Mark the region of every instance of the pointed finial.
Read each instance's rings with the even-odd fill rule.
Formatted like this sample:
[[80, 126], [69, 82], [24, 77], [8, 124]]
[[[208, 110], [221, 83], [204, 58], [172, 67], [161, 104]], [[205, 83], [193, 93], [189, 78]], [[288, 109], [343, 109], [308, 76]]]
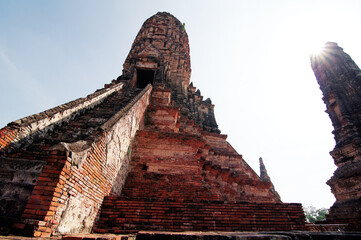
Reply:
[[260, 170], [260, 177], [263, 181], [270, 182], [271, 182], [271, 180], [267, 172], [265, 165], [264, 165], [262, 157], [259, 158]]
[[280, 201], [281, 199], [279, 195], [275, 189], [273, 184], [268, 174], [264, 164], [263, 161], [263, 160], [260, 156], [259, 160], [260, 166], [260, 177], [262, 181], [266, 182], [270, 182], [271, 184], [271, 190]]

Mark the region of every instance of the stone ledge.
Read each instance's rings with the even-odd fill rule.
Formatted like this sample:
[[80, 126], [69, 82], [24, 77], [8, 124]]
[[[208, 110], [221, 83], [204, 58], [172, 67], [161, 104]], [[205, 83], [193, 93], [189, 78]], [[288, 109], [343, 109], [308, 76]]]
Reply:
[[272, 233], [265, 234], [254, 232], [185, 232], [181, 233], [169, 232], [139, 232], [136, 239], [139, 240], [292, 240], [289, 236], [277, 234], [270, 234]]
[[111, 129], [118, 121], [120, 119], [134, 106], [138, 101], [140, 99], [149, 91], [152, 91], [152, 87], [149, 83], [147, 86], [147, 87], [142, 90], [136, 97], [132, 99], [130, 103], [129, 103], [122, 109], [112, 117], [105, 123], [100, 127], [105, 131]]
[[0, 236], [0, 240], [25, 240], [42, 239], [61, 240], [59, 239], [68, 240], [140, 240], [312, 240], [337, 240], [342, 239], [353, 240], [357, 240], [361, 239], [361, 232], [346, 233], [332, 232], [327, 232], [319, 233], [303, 231], [287, 232], [180, 232], [160, 232], [142, 231], [135, 235], [98, 234], [68, 234], [61, 236], [59, 236], [44, 238], [14, 236]]
[[65, 234], [67, 235], [63, 235], [61, 239], [66, 240], [108, 240], [135, 240], [137, 236], [133, 235], [124, 235], [106, 234]]
[[342, 239], [353, 240], [357, 240], [361, 239], [361, 232], [348, 233], [330, 232], [317, 233], [313, 232], [301, 231], [277, 232], [181, 232], [183, 233], [175, 232], [160, 232], [142, 231], [137, 234], [136, 240], [312, 240], [337, 240]]

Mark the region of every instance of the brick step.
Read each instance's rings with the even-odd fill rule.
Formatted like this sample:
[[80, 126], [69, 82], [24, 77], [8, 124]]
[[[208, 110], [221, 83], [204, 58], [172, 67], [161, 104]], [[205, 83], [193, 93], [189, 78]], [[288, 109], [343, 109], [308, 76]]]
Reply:
[[150, 130], [141, 130], [143, 131], [138, 131], [137, 134], [138, 137], [144, 137], [156, 139], [156, 138], [160, 139], [160, 140], [164, 138], [168, 138], [176, 140], [183, 140], [192, 139], [196, 139], [200, 141], [205, 142], [198, 136], [193, 134], [181, 133], [166, 132], [162, 132]]
[[183, 191], [179, 190], [178, 191], [173, 189], [168, 190], [160, 189], [162, 190], [152, 189], [148, 191], [143, 191], [135, 189], [124, 190], [122, 194], [122, 197], [141, 198], [146, 198], [162, 200], [165, 199], [171, 200], [173, 199], [176, 201], [193, 201], [194, 199], [203, 200], [222, 200], [221, 196], [214, 194], [212, 194], [209, 190], [199, 189], [191, 189], [191, 192], [189, 188], [187, 189], [183, 189]]
[[[124, 186], [123, 190], [130, 189], [140, 189], [143, 191], [158, 190], [180, 189], [182, 190], [187, 188], [191, 188], [194, 190], [204, 190], [202, 180], [203, 182], [203, 178], [198, 181], [193, 180], [189, 178], [180, 178], [176, 176], [167, 176], [165, 175], [161, 176], [157, 176], [150, 174], [148, 174], [141, 178], [131, 178], [131, 180], [135, 180], [134, 181], [130, 181]], [[148, 189], [144, 189], [144, 186], [141, 185], [146, 183]], [[148, 177], [153, 177], [153, 181], [148, 179]], [[160, 181], [165, 181], [165, 183], [156, 183]], [[136, 182], [135, 181], [142, 181], [142, 183], [142, 184]], [[172, 182], [172, 184], [166, 183], [168, 182]]]
[[[202, 172], [204, 179], [212, 189], [212, 193], [219, 193], [223, 199], [230, 201], [236, 201], [240, 199], [245, 201], [266, 202], [281, 202], [270, 189], [272, 183], [263, 181], [259, 178], [257, 174], [252, 171], [254, 170], [248, 170], [249, 166], [247, 164], [240, 169], [234, 169], [230, 167], [225, 167], [219, 164], [212, 161], [206, 160], [203, 165]], [[251, 190], [255, 188], [259, 190], [256, 192]]]
[[180, 124], [179, 131], [185, 133], [191, 134], [200, 135], [203, 130], [197, 125], [195, 124], [194, 120], [189, 119], [186, 117], [182, 115], [181, 114], [180, 120]]
[[244, 171], [244, 169], [237, 169], [233, 168], [230, 166], [224, 166], [224, 164], [219, 164], [218, 162], [206, 160], [203, 166], [203, 170], [217, 178], [221, 178], [225, 181], [229, 180], [230, 183], [235, 181], [240, 184], [249, 184], [255, 181], [259, 181], [264, 182], [256, 175], [250, 174]]
[[215, 164], [219, 165], [223, 168], [242, 169], [244, 168], [245, 163], [243, 160], [241, 155], [234, 155], [220, 154], [216, 154], [212, 151], [208, 151], [210, 152], [206, 155], [205, 156], [207, 160], [208, 161], [212, 162]]
[[184, 193], [179, 193], [178, 195], [173, 193], [168, 195], [161, 196], [160, 194], [154, 195], [150, 194], [146, 195], [146, 194], [140, 195], [128, 194], [130, 195], [125, 194], [122, 194], [120, 198], [119, 196], [118, 198], [126, 200], [127, 199], [145, 199], [148, 201], [154, 201], [175, 202], [186, 202], [201, 201], [205, 202], [212, 201], [224, 201], [221, 196], [214, 194], [213, 195], [208, 192], [199, 192], [199, 195], [196, 195], [196, 193], [192, 193], [192, 194], [188, 196], [184, 196]]
[[167, 106], [149, 106], [148, 109], [147, 114], [146, 129], [156, 129], [162, 131], [168, 131], [179, 132], [179, 127], [180, 125], [178, 121], [179, 119], [179, 110], [177, 107]]
[[32, 143], [25, 148], [23, 148], [15, 149], [8, 153], [4, 154], [4, 156], [15, 159], [25, 159], [29, 161], [36, 160], [40, 160], [44, 158], [44, 156], [48, 156], [54, 154], [52, 153], [54, 152], [49, 150], [50, 146], [49, 144], [36, 143]]
[[146, 157], [150, 158], [153, 157], [158, 158], [156, 157], [186, 156], [193, 157], [198, 153], [198, 149], [204, 146], [205, 142], [199, 137], [192, 135], [180, 133], [168, 132], [161, 132], [148, 130], [138, 131], [137, 134], [135, 143], [133, 147], [135, 149], [133, 157]]
[[327, 240], [343, 239], [352, 240], [361, 240], [361, 232], [344, 232], [341, 227], [337, 230], [333, 230], [321, 232], [298, 231], [290, 232], [278, 231], [256, 232], [187, 232], [189, 231], [181, 232], [170, 232], [162, 231], [164, 232], [144, 231], [138, 232], [136, 236], [138, 240], [158, 240], [162, 239], [171, 240], [301, 240]]
[[[173, 126], [166, 127], [167, 124], [170, 124], [169, 117], [172, 116], [177, 119], [175, 129], [176, 132], [179, 132], [181, 127], [181, 131], [193, 134], [201, 128], [194, 126], [194, 121], [188, 119], [181, 114], [180, 115], [180, 110], [184, 111], [184, 108], [180, 109], [174, 106], [179, 106], [185, 104], [183, 97], [178, 100], [173, 100], [171, 104], [171, 89], [168, 89], [163, 86], [155, 86], [152, 95], [152, 99], [150, 107], [148, 109], [148, 113], [151, 119], [153, 118], [154, 122], [150, 121], [146, 128], [151, 129], [156, 129], [158, 124], [159, 125], [158, 129], [163, 130], [168, 130], [173, 131]], [[175, 108], [177, 111], [177, 116], [175, 116]], [[168, 112], [168, 114], [164, 114], [164, 112]], [[162, 120], [167, 120], [163, 123]], [[159, 115], [155, 117], [154, 115]], [[155, 111], [157, 114], [154, 114]], [[181, 116], [181, 120], [179, 119]]]
[[134, 235], [122, 235], [104, 234], [66, 234], [61, 237], [62, 240], [136, 240], [136, 236]]
[[221, 176], [222, 175], [231, 176], [247, 181], [262, 181], [258, 175], [243, 159], [242, 155], [235, 153], [230, 152], [230, 150], [226, 150], [221, 152], [216, 150], [211, 146], [207, 153], [202, 155], [202, 159], [205, 159], [204, 167], [202, 168], [217, 170], [222, 172]]
[[211, 147], [209, 150], [209, 154], [212, 155], [216, 156], [220, 156], [224, 158], [232, 159], [243, 160], [242, 155], [240, 155], [234, 152], [227, 148], [219, 148]]
[[147, 130], [137, 132], [136, 142], [133, 147], [133, 151], [132, 160], [130, 164], [130, 171], [122, 191], [122, 196], [129, 197], [150, 197], [156, 199], [179, 199], [188, 201], [196, 199], [204, 199], [220, 200], [219, 193], [212, 193], [208, 185], [203, 181], [202, 170], [200, 159], [199, 148], [205, 145], [204, 141], [198, 137], [193, 135], [181, 133], [162, 132]]
[[212, 133], [205, 131], [203, 131], [202, 134], [203, 137], [207, 143], [207, 144], [211, 146], [214, 151], [218, 151], [217, 150], [220, 152], [222, 150], [227, 150], [227, 149], [235, 154], [237, 154], [237, 153], [230, 144], [226, 141], [227, 137], [228, 136], [224, 134]]
[[[194, 199], [200, 198], [203, 199], [209, 198], [214, 199], [219, 199], [218, 194], [211, 193], [201, 174], [201, 166], [199, 166], [199, 162], [196, 161], [194, 167], [168, 164], [166, 166], [167, 161], [161, 160], [163, 161], [148, 162], [146, 161], [142, 164], [132, 162], [132, 169], [128, 176], [128, 177], [122, 191], [122, 196], [133, 197], [140, 197], [167, 198]], [[145, 189], [144, 186], [148, 186]]]
[[170, 165], [176, 165], [181, 166], [186, 165], [190, 170], [200, 166], [199, 158], [195, 156], [165, 156], [150, 158], [152, 157], [142, 156], [148, 154], [146, 149], [137, 149], [140, 153], [133, 154], [132, 167], [149, 169], [149, 168], [153, 167], [153, 165], [157, 166], [160, 163], [164, 164], [165, 166]]
[[[137, 136], [137, 141], [134, 147], [133, 161], [131, 163], [131, 170], [122, 192], [122, 196], [133, 197], [143, 197], [150, 196], [156, 199], [171, 199], [178, 198], [186, 200], [203, 199], [211, 199], [235, 201], [241, 199], [249, 201], [254, 200], [258, 202], [270, 202], [269, 197], [274, 195], [269, 191], [270, 187], [270, 183], [261, 181], [257, 174], [242, 160], [242, 156], [231, 153], [227, 155], [217, 154], [210, 150], [211, 146], [203, 145], [205, 143], [199, 137], [186, 134], [149, 131], [140, 131]], [[255, 193], [251, 190], [247, 190], [255, 187], [264, 190], [260, 193]], [[206, 155], [212, 154], [208, 158], [209, 160], [202, 161], [198, 158]], [[194, 142], [203, 143], [199, 148], [191, 146]], [[224, 135], [217, 139], [224, 140]], [[243, 190], [238, 186], [245, 185]], [[233, 160], [230, 156], [238, 158]], [[232, 159], [235, 163], [229, 163]], [[245, 192], [241, 197], [241, 192]], [[147, 186], [146, 190], [143, 186]]]
[[138, 200], [121, 200], [118, 198], [105, 198], [103, 204], [99, 219], [94, 228], [93, 231], [97, 233], [125, 233], [144, 230], [161, 231], [261, 231], [278, 231], [301, 230], [305, 228], [304, 216], [301, 204], [259, 203], [248, 203], [244, 202], [240, 203], [212, 202], [154, 202]]
[[166, 88], [164, 84], [158, 84], [154, 86], [152, 93], [151, 105], [168, 105], [170, 104], [171, 94], [171, 89], [167, 88]]
[[46, 151], [48, 147], [52, 146], [60, 142], [75, 142], [79, 140], [92, 140], [98, 136], [99, 127], [103, 124], [129, 103], [141, 90], [136, 90], [130, 89], [128, 90], [120, 90], [110, 95], [100, 103], [92, 108], [88, 108], [77, 112], [68, 117], [70, 118], [61, 123], [56, 123], [52, 124], [49, 130], [45, 135], [38, 138], [37, 137], [24, 141], [19, 142], [20, 146], [12, 150], [10, 154], [6, 153], [4, 154], [16, 158], [36, 159], [48, 154]]
[[185, 140], [198, 140], [204, 142], [199, 136], [192, 134], [182, 133], [166, 132], [162, 132], [150, 130], [142, 130], [137, 132], [137, 136], [140, 137], [156, 139], [162, 140], [163, 138], [167, 138], [171, 139], [175, 141], [178, 140], [178, 141]]

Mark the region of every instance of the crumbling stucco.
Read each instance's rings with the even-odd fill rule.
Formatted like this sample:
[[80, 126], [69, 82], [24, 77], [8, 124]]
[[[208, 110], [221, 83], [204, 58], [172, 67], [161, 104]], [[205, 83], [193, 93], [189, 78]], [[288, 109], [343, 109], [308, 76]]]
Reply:
[[90, 233], [93, 223], [94, 214], [95, 208], [98, 208], [99, 206], [93, 206], [93, 204], [89, 205], [84, 202], [84, 194], [78, 194], [77, 196], [68, 198], [67, 205], [66, 203], [66, 208], [63, 212], [60, 223], [58, 227], [57, 231], [61, 233], [83, 233], [81, 232]]

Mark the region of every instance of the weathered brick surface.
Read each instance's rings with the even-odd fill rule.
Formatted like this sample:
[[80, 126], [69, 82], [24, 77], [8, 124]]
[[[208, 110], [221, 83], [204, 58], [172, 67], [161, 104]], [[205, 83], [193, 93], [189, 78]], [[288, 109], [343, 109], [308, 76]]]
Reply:
[[108, 197], [102, 205], [108, 209], [101, 212], [100, 220], [94, 230], [96, 232], [106, 229], [109, 233], [127, 233], [141, 230], [190, 231], [257, 231], [261, 230], [268, 231], [297, 230], [302, 230], [304, 226], [304, 216], [302, 213], [302, 206], [299, 204], [255, 203], [239, 202], [241, 203], [209, 202], [154, 202], [147, 200], [124, 200]]
[[[227, 135], [221, 135], [214, 117], [214, 106], [209, 99], [204, 100], [199, 90], [189, 83], [191, 71], [188, 38], [183, 26], [178, 20], [168, 13], [158, 13], [146, 21], [137, 36], [124, 65], [123, 75], [104, 88], [86, 97], [10, 124], [0, 131], [1, 166], [7, 169], [0, 174], [0, 180], [23, 191], [19, 202], [13, 202], [17, 195], [13, 193], [9, 199], [4, 195], [0, 199], [10, 204], [20, 204], [16, 214], [7, 214], [17, 218], [13, 225], [16, 230], [27, 232], [36, 237], [48, 237], [53, 234], [76, 233], [89, 233], [96, 218], [97, 225], [94, 231], [101, 233], [131, 232], [144, 229], [173, 231], [200, 230], [242, 231], [257, 230], [291, 230], [304, 228], [304, 217], [300, 204], [282, 204], [270, 181], [263, 181], [248, 165], [226, 140]], [[21, 187], [23, 176], [14, 168], [22, 161], [30, 165], [26, 173], [33, 177], [27, 182], [28, 192]], [[43, 164], [41, 169], [33, 171], [39, 163]]]
[[156, 70], [155, 75], [155, 83], [169, 83], [170, 89], [177, 89], [181, 92], [185, 92], [189, 84], [191, 71], [190, 62], [189, 45], [188, 36], [180, 21], [168, 13], [160, 12], [145, 21], [136, 37], [133, 45], [127, 57], [123, 66], [123, 74], [122, 78], [129, 79], [132, 85], [136, 86], [138, 79], [136, 69], [143, 69]]
[[[99, 104], [90, 109], [85, 108], [72, 119], [65, 124], [52, 126], [52, 130], [45, 135], [30, 142], [23, 142], [21, 147], [12, 150], [3, 154], [3, 161], [14, 162], [23, 159], [24, 164], [20, 168], [28, 165], [33, 169], [39, 161], [44, 162], [43, 168], [34, 179], [37, 180], [32, 191], [22, 191], [25, 195], [22, 201], [17, 201], [21, 206], [16, 214], [12, 214], [11, 218], [21, 216], [21, 222], [15, 223], [14, 227], [38, 237], [47, 237], [54, 233], [79, 232], [90, 232], [95, 218], [105, 195], [109, 195], [111, 191], [117, 192], [122, 188], [128, 167], [130, 143], [135, 133], [144, 122], [144, 112], [149, 102], [151, 87], [144, 89], [140, 94], [140, 90], [119, 90], [111, 94]], [[11, 202], [5, 195], [0, 201]], [[6, 174], [13, 174], [10, 169]], [[13, 186], [20, 184], [10, 182]]]
[[[138, 132], [133, 147], [133, 159], [130, 172], [123, 191], [123, 196], [132, 197], [147, 197], [175, 199], [179, 201], [190, 200], [217, 200], [236, 201], [279, 202], [278, 198], [270, 191], [271, 183], [262, 181], [235, 150], [226, 141], [226, 136], [203, 131], [193, 125], [189, 126], [187, 132], [174, 128], [176, 122], [181, 126], [187, 125], [178, 116], [180, 111], [175, 109], [167, 103], [163, 105], [153, 100], [147, 111], [147, 119], [146, 130]], [[154, 114], [154, 108], [161, 108], [163, 112], [177, 113], [172, 115], [168, 114]], [[154, 92], [158, 95], [160, 91], [168, 91], [163, 88], [155, 88]], [[149, 186], [145, 190], [143, 186]]]
[[38, 179], [39, 175], [43, 168], [46, 163], [45, 161], [34, 160], [18, 159], [12, 159], [0, 157], [0, 182], [2, 186], [1, 189], [0, 202], [1, 200], [0, 209], [0, 216], [4, 216], [14, 218], [18, 218], [20, 217], [29, 195], [30, 195]]
[[48, 131], [52, 124], [56, 123], [58, 124], [62, 122], [67, 121], [77, 115], [79, 111], [91, 108], [100, 103], [108, 96], [116, 91], [122, 89], [124, 84], [120, 83], [107, 88], [102, 89], [94, 93], [87, 96], [53, 108], [40, 113], [29, 116], [10, 123], [5, 127], [0, 130], [0, 151], [5, 151], [12, 147], [15, 148], [23, 143], [19, 141], [32, 141], [33, 138]]
[[[154, 91], [156, 98], [151, 101], [151, 105], [148, 109], [145, 130], [138, 131], [133, 145], [131, 167], [122, 192], [119, 197], [106, 197], [103, 203], [101, 213], [93, 232], [124, 233], [143, 230], [192, 231], [240, 231], [263, 230], [283, 230], [304, 229], [304, 215], [300, 204], [283, 204], [273, 191], [271, 182], [262, 180], [248, 165], [226, 140], [226, 136], [204, 131], [178, 114], [154, 114], [154, 108], [171, 113], [175, 110], [168, 101], [160, 100], [159, 96], [168, 96], [168, 91], [164, 86], [156, 87]], [[178, 123], [180, 129], [174, 128], [174, 123]], [[159, 93], [164, 90], [164, 94]]]
[[67, 235], [62, 236], [62, 240], [83, 240], [81, 239], [88, 240], [135, 240], [137, 236], [133, 235], [122, 235], [116, 234], [118, 235], [112, 234], [69, 234]]
[[160, 12], [146, 20], [137, 35], [123, 66], [123, 75], [119, 77], [117, 82], [123, 81], [133, 86], [137, 86], [142, 79], [139, 79], [139, 71], [143, 70], [154, 71], [154, 79], [150, 80], [155, 84], [160, 83], [165, 84], [172, 92], [172, 99], [173, 105], [181, 109], [181, 113], [194, 120], [197, 125], [204, 130], [219, 133], [220, 131], [216, 122], [214, 114], [214, 106], [209, 99], [203, 101], [202, 97], [199, 90], [195, 91], [192, 82], [190, 85], [191, 68], [188, 36], [181, 22], [170, 14], [165, 12]]
[[328, 113], [334, 127], [333, 133], [336, 143], [336, 145], [331, 154], [338, 169], [327, 183], [331, 188], [332, 193], [335, 195], [336, 201], [330, 210], [327, 220], [330, 223], [349, 223], [349, 230], [361, 230], [361, 150], [361, 99], [360, 95], [361, 89], [361, 71], [352, 59], [335, 43], [327, 43], [323, 52], [319, 55], [312, 57], [312, 67], [323, 94], [323, 99], [327, 108], [326, 112]]
[[140, 131], [137, 135], [133, 151], [133, 160], [131, 164], [131, 170], [126, 181], [122, 194], [122, 196], [130, 197], [147, 198], [177, 199], [179, 201], [191, 200], [196, 198], [203, 199], [219, 199], [216, 194], [212, 194], [202, 182], [204, 179], [201, 175], [202, 168], [199, 155], [197, 159], [197, 154], [200, 147], [206, 145], [199, 137], [195, 136], [178, 133], [147, 131]]

